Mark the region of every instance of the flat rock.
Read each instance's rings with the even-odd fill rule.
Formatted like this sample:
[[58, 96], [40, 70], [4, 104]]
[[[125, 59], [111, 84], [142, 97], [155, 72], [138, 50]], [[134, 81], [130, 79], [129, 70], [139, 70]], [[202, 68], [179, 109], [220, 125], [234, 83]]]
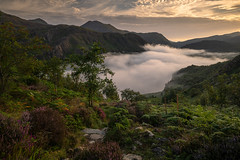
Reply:
[[143, 127], [139, 126], [141, 127], [136, 127], [135, 130], [143, 130]]
[[144, 132], [148, 133], [149, 137], [153, 137], [154, 135], [151, 131], [147, 130]]
[[104, 135], [100, 134], [91, 134], [90, 137], [91, 140], [100, 140], [104, 138]]
[[128, 155], [124, 155], [123, 160], [142, 160], [142, 157], [138, 155], [130, 154], [126, 154]]
[[84, 132], [86, 134], [101, 134], [101, 135], [105, 134], [105, 131], [97, 129], [86, 128], [83, 130], [81, 131]]
[[94, 141], [89, 141], [89, 144], [94, 144], [96, 142]]

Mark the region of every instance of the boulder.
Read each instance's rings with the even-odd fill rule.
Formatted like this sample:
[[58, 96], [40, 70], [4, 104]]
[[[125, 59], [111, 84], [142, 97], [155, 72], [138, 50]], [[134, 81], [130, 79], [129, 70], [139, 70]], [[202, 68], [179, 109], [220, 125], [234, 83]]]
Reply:
[[128, 154], [123, 156], [123, 160], [142, 160], [142, 157], [138, 155], [132, 154]]

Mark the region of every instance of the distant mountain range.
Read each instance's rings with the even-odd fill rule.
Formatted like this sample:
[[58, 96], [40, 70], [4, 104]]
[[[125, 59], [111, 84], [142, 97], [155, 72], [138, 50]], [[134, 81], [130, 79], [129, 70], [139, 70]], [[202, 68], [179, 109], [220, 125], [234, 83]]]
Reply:
[[[90, 21], [85, 24], [81, 26], [65, 25], [53, 25], [47, 24], [44, 20], [40, 19], [29, 20], [25, 20], [15, 16], [0, 12], [0, 23], [10, 22], [18, 26], [24, 26], [29, 30], [32, 35], [38, 36], [43, 38], [53, 49], [49, 54], [57, 56], [62, 57], [66, 56], [68, 54], [75, 53], [79, 52], [79, 47], [89, 48], [93, 42], [99, 42], [103, 48], [105, 48], [107, 52], [116, 52], [125, 53], [140, 52], [144, 51], [143, 46], [148, 43], [148, 42], [141, 37], [142, 36], [149, 37], [147, 32], [146, 35], [125, 31], [119, 30], [111, 25], [102, 23], [97, 21]], [[153, 35], [158, 42], [155, 44], [162, 44], [171, 43], [162, 35], [157, 33]]]
[[93, 42], [99, 42], [103, 48], [105, 48], [107, 52], [130, 53], [136, 52], [140, 52], [144, 51], [143, 45], [148, 44], [156, 44], [167, 45], [171, 47], [181, 48], [200, 49], [204, 49], [208, 51], [217, 52], [240, 52], [240, 32], [218, 36], [214, 36], [210, 37], [194, 39], [182, 42], [172, 42], [162, 35], [162, 34], [154, 32], [150, 33], [140, 33], [130, 32], [125, 30], [121, 30], [116, 28], [110, 24], [104, 24], [98, 21], [90, 21], [81, 26], [67, 25], [51, 25], [46, 22], [40, 18], [32, 20], [25, 20], [15, 16], [4, 13], [0, 11], [0, 23], [11, 22], [16, 25], [26, 27], [30, 31], [31, 35], [42, 37], [52, 48], [52, 52], [47, 54], [63, 57], [69, 54], [74, 53], [78, 53], [80, 47], [89, 48]]
[[205, 49], [206, 51], [215, 52], [240, 52], [240, 32], [235, 32], [233, 33], [221, 35], [217, 35], [203, 38], [198, 38], [185, 41], [181, 42], [174, 42], [171, 44], [175, 47], [181, 48], [198, 49]]

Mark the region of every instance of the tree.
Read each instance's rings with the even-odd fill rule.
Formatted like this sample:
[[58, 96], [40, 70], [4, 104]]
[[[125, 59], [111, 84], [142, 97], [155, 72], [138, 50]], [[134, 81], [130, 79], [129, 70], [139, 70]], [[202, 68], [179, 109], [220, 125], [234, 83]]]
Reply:
[[66, 63], [62, 60], [61, 59], [54, 56], [50, 59], [46, 61], [45, 62], [45, 71], [48, 79], [54, 84], [56, 93], [57, 93], [57, 86], [59, 86], [63, 77], [63, 75], [66, 69]]
[[114, 84], [112, 80], [108, 80], [106, 85], [103, 90], [103, 94], [105, 94], [106, 98], [108, 98], [112, 100], [119, 100], [119, 96], [118, 94], [116, 85]]
[[143, 96], [138, 92], [136, 92], [132, 90], [129, 88], [126, 89], [122, 91], [121, 90], [121, 94], [123, 101], [124, 99], [132, 102], [134, 101], [141, 100], [145, 99], [144, 98], [144, 96]]
[[[14, 25], [10, 23], [0, 24], [0, 95], [4, 93], [8, 84], [14, 77], [15, 76], [21, 72], [25, 63], [29, 63], [34, 64], [33, 60], [36, 60], [33, 55], [37, 55], [42, 49], [46, 47], [40, 39], [35, 37], [34, 38], [30, 38], [29, 34], [26, 29], [19, 27], [12, 26]], [[29, 65], [31, 66], [24, 66], [30, 68], [23, 68], [27, 71], [31, 70], [33, 66], [34, 65]]]
[[100, 89], [103, 88], [108, 78], [107, 79], [108, 74], [113, 75], [113, 72], [104, 65], [104, 60], [105, 58], [103, 54], [104, 50], [96, 43], [94, 43], [90, 48], [88, 51], [83, 49], [81, 54], [75, 55], [71, 57], [73, 72], [74, 75], [83, 76], [84, 82], [85, 80], [85, 85], [88, 91], [88, 100], [89, 106], [93, 107], [93, 98]]
[[228, 95], [231, 102], [233, 104], [240, 106], [240, 73], [236, 74], [233, 74], [231, 77], [231, 82], [229, 86], [229, 91]]
[[218, 76], [217, 81], [216, 87], [217, 93], [217, 100], [218, 104], [220, 104], [222, 106], [227, 103], [227, 98], [226, 100], [227, 94], [227, 89], [228, 91], [227, 84], [227, 80], [228, 76], [225, 74]]

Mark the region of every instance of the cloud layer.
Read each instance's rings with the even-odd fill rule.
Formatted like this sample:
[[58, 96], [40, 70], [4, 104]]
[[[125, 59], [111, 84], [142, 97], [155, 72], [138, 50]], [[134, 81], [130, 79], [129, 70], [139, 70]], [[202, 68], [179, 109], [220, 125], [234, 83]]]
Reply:
[[[142, 93], [149, 93], [161, 91], [164, 87], [167, 82], [171, 79], [173, 73], [182, 68], [193, 64], [196, 65], [208, 65], [227, 60], [221, 58], [224, 53], [214, 53], [206, 52], [203, 50], [177, 49], [172, 48], [165, 46], [151, 46], [149, 45], [144, 47], [149, 50], [140, 54], [113, 55], [109, 54], [106, 58], [106, 65], [115, 72], [113, 79], [119, 89], [122, 90], [126, 88], [130, 88], [134, 90], [139, 91]], [[197, 55], [200, 54], [205, 54], [213, 58], [192, 57], [192, 55]], [[232, 57], [237, 54], [232, 53]]]

